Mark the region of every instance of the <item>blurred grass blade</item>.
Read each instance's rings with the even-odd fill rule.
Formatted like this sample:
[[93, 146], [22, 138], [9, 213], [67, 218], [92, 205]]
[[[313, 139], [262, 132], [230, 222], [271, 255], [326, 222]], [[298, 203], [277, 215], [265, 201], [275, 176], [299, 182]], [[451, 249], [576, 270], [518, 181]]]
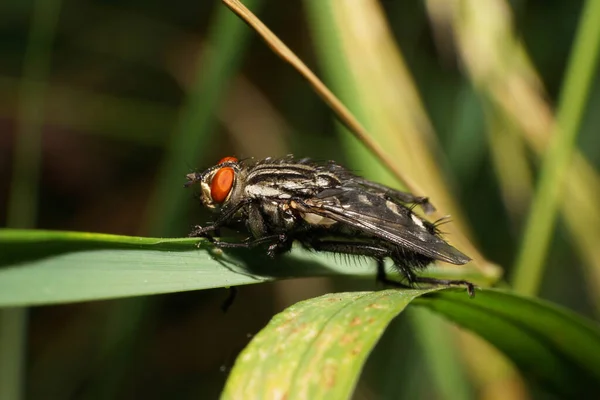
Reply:
[[531, 209], [520, 251], [515, 268], [514, 286], [517, 291], [527, 294], [537, 294], [544, 270], [544, 264], [549, 248], [561, 194], [565, 197], [564, 184], [573, 152], [574, 146], [591, 85], [596, 75], [598, 56], [600, 48], [600, 1], [588, 0], [583, 8], [579, 25], [558, 105], [556, 127], [548, 151], [544, 158], [538, 188]]
[[38, 231], [0, 229], [0, 307], [61, 303], [234, 286], [294, 277], [349, 275], [366, 277], [372, 282], [375, 267], [367, 265], [348, 266], [343, 261], [330, 256], [295, 249], [291, 254], [273, 260], [262, 252], [235, 251], [229, 250], [223, 255], [209, 244], [195, 239], [163, 239], [74, 232]]
[[[102, 94], [60, 84], [53, 84], [46, 89], [45, 97], [47, 101], [44, 105], [45, 112], [44, 119], [46, 126], [59, 127], [75, 134], [95, 135], [149, 146], [163, 146], [168, 139], [164, 134], [171, 127], [176, 116], [176, 108], [156, 102], [140, 99], [128, 98], [107, 94]], [[17, 79], [6, 76], [0, 76], [0, 118], [7, 118], [15, 112], [11, 99], [17, 96], [16, 92], [19, 84]]]
[[452, 122], [450, 139], [445, 149], [448, 165], [452, 167], [457, 183], [464, 188], [471, 182], [475, 181], [475, 178], [486, 158], [487, 145], [484, 133], [484, 111], [479, 97], [469, 82], [463, 82], [452, 110]]
[[[202, 63], [198, 63], [195, 81], [189, 92], [186, 102], [181, 110], [180, 119], [171, 141], [160, 172], [155, 192], [148, 208], [148, 230], [155, 235], [171, 236], [181, 234], [182, 210], [186, 209], [184, 202], [190, 194], [182, 189], [173, 190], [174, 185], [179, 188], [183, 183], [185, 174], [189, 172], [190, 162], [197, 162], [210, 153], [210, 144], [216, 121], [216, 111], [225, 94], [227, 86], [239, 68], [249, 37], [249, 29], [225, 7], [217, 7], [209, 34], [208, 47]], [[262, 5], [262, 0], [247, 0], [256, 10]]]
[[350, 398], [367, 357], [387, 326], [411, 301], [434, 310], [449, 319], [473, 331], [505, 352], [527, 376], [560, 395], [571, 396], [597, 391], [600, 387], [600, 331], [596, 325], [570, 312], [542, 302], [495, 290], [481, 290], [473, 300], [467, 297], [463, 290], [447, 288], [438, 290], [388, 290], [376, 292], [335, 293], [297, 303], [275, 316], [239, 355], [226, 385], [222, 398], [260, 398], [313, 399]]
[[416, 339], [421, 344], [420, 349], [437, 386], [437, 397], [441, 399], [470, 399], [470, 390], [464, 364], [460, 357], [461, 348], [457, 344], [457, 335], [449, 334], [451, 327], [447, 321], [425, 309], [411, 309], [409, 314]]
[[[555, 123], [541, 80], [529, 59], [523, 43], [514, 27], [510, 5], [504, 0], [464, 0], [452, 2], [441, 0], [427, 0], [426, 5], [435, 29], [440, 31], [438, 37], [455, 41], [455, 46], [474, 86], [495, 108], [500, 122], [504, 122], [504, 130], [512, 130], [516, 128], [540, 159], [545, 155]], [[600, 248], [596, 244], [600, 235], [600, 211], [596, 200], [600, 194], [600, 178], [581, 153], [574, 151], [566, 174], [570, 177], [565, 183], [565, 192], [572, 194], [562, 199], [561, 206], [576, 247], [586, 262], [589, 289], [590, 295], [596, 298], [596, 307], [600, 308]], [[452, 35], [446, 31], [449, 27]]]
[[[35, 226], [38, 212], [38, 183], [41, 160], [42, 134], [44, 115], [44, 95], [50, 68], [50, 58], [62, 1], [58, 0], [38, 0], [33, 3], [32, 15], [19, 92], [18, 129], [16, 137], [11, 185], [8, 199], [7, 226], [19, 228], [30, 228]], [[13, 399], [17, 400], [25, 397], [24, 390], [26, 388], [24, 374], [26, 366], [27, 321], [28, 317], [26, 309], [15, 308], [7, 310], [0, 310], [0, 383], [0, 398]]]
[[423, 305], [441, 314], [462, 326], [471, 330], [504, 352], [519, 368], [525, 375], [547, 388], [565, 396], [571, 396], [591, 390], [595, 393], [600, 387], [600, 330], [597, 324], [581, 317], [567, 310], [543, 301], [519, 296], [509, 292], [493, 290], [485, 290], [477, 293], [477, 298], [473, 301], [456, 291], [447, 290], [420, 298], [416, 304]]
[[29, 35], [28, 43], [23, 66], [23, 72], [19, 94], [19, 129], [16, 139], [12, 182], [9, 199], [7, 225], [16, 228], [27, 228], [34, 227], [37, 218], [38, 180], [41, 156], [41, 137], [44, 115], [44, 94], [47, 84], [50, 66], [50, 57], [62, 0], [39, 0], [34, 2], [33, 12]]
[[502, 196], [510, 217], [512, 217], [512, 224], [515, 229], [520, 226], [520, 221], [524, 218], [532, 196], [533, 188], [533, 178], [527, 155], [527, 149], [523, 141], [516, 132], [506, 125], [498, 115], [497, 110], [486, 104], [486, 113], [489, 151], [493, 160], [498, 181], [502, 189]]
[[25, 398], [24, 393], [26, 386], [24, 376], [26, 368], [27, 331], [28, 315], [27, 309], [21, 308], [6, 308], [0, 310], [0, 383], [0, 398], [5, 399], [20, 399]]

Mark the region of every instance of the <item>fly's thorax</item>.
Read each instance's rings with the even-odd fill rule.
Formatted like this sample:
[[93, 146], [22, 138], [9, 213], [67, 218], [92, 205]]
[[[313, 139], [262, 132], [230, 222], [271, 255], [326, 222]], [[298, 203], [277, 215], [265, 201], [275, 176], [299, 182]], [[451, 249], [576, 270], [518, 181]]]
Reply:
[[269, 199], [286, 200], [296, 198], [309, 198], [317, 195], [317, 193], [340, 184], [340, 179], [330, 172], [321, 170], [318, 166], [309, 164], [295, 163], [277, 163], [273, 164], [265, 163], [260, 163], [249, 168], [248, 172], [246, 185], [244, 190], [247, 197], [258, 199]]

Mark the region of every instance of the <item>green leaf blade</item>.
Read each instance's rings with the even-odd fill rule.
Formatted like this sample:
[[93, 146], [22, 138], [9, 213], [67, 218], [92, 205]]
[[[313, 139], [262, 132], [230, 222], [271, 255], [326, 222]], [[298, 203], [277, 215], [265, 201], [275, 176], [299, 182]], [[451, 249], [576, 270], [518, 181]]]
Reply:
[[244, 397], [249, 398], [324, 399], [350, 397], [367, 357], [383, 333], [388, 324], [412, 302], [430, 308], [462, 326], [475, 332], [505, 353], [521, 370], [528, 377], [543, 384], [544, 388], [560, 395], [575, 395], [600, 387], [600, 328], [567, 310], [540, 301], [495, 290], [478, 290], [475, 298], [469, 298], [461, 288], [439, 288], [426, 290], [387, 290], [376, 292], [335, 293], [298, 303], [279, 314], [258, 334], [240, 355], [233, 369], [223, 394], [224, 399]]
[[296, 304], [273, 318], [269, 325], [254, 338], [252, 343], [240, 355], [224, 391], [223, 398], [239, 398], [243, 395], [258, 398], [310, 399], [315, 398], [346, 398], [351, 394], [368, 355], [391, 320], [415, 297], [430, 290], [386, 290], [377, 292], [362, 292], [330, 294]]
[[0, 229], [0, 307], [53, 304], [224, 287], [251, 284], [280, 279], [296, 277], [344, 275], [367, 276], [372, 279], [375, 269], [371, 266], [349, 266], [329, 256], [316, 254], [296, 249], [290, 254], [273, 260], [262, 252], [232, 251], [222, 252], [206, 241], [191, 238], [169, 239], [121, 236], [95, 233]]
[[482, 337], [509, 356], [525, 375], [564, 395], [573, 395], [592, 388], [596, 390], [600, 388], [600, 329], [598, 325], [575, 314], [570, 311], [540, 300], [521, 296], [508, 292], [496, 290], [486, 290], [477, 292], [477, 302], [466, 299], [459, 292], [441, 291], [419, 298], [416, 303], [430, 308]]

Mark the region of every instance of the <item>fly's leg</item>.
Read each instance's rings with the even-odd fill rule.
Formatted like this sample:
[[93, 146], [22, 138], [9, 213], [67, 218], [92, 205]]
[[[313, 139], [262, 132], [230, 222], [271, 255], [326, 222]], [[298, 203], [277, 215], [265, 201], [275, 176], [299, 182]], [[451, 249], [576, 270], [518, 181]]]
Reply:
[[268, 248], [267, 253], [273, 259], [276, 255], [285, 253], [291, 250], [293, 242], [293, 239], [290, 239], [286, 234], [279, 234], [276, 242], [271, 244]]
[[406, 285], [400, 282], [388, 278], [385, 269], [385, 264], [383, 259], [377, 259], [377, 281], [382, 283], [382, 284], [406, 289], [411, 287], [410, 285]]
[[415, 282], [418, 283], [424, 283], [437, 285], [454, 286], [466, 286], [468, 293], [470, 297], [474, 297], [475, 291], [474, 285], [470, 282], [463, 280], [453, 280], [439, 279], [428, 277], [418, 277], [417, 275]]
[[[377, 245], [361, 242], [345, 242], [313, 240], [305, 240], [300, 241], [306, 246], [315, 250], [320, 251], [372, 257], [377, 261], [377, 281], [387, 285], [402, 288], [411, 288], [416, 283], [424, 283], [438, 285], [454, 286], [455, 285], [466, 286], [470, 297], [474, 297], [474, 285], [468, 281], [462, 280], [447, 280], [417, 276], [408, 265], [391, 250]], [[405, 284], [389, 278], [386, 274], [384, 260], [387, 256], [393, 259], [395, 265], [404, 276], [409, 284]]]
[[276, 255], [290, 250], [293, 240], [289, 238], [289, 236], [285, 234], [278, 234], [276, 235], [271, 235], [258, 238], [249, 238], [240, 243], [222, 242], [213, 240], [213, 244], [217, 247], [222, 248], [242, 248], [251, 249], [262, 245], [269, 244], [268, 249], [268, 255], [272, 257]]
[[449, 280], [418, 276], [412, 271], [416, 268], [423, 268], [433, 260], [426, 258], [415, 258], [415, 255], [406, 254], [401, 253], [399, 254], [395, 254], [391, 257], [396, 267], [405, 275], [410, 285], [414, 287], [414, 284], [422, 283], [435, 285], [454, 286], [467, 286], [467, 291], [470, 297], [474, 297], [474, 285], [468, 281], [462, 280]]
[[219, 230], [213, 225], [209, 225], [205, 227], [199, 226], [201, 225], [196, 225], [192, 231], [188, 235], [188, 237], [205, 237], [212, 241], [212, 237], [207, 233], [209, 232], [213, 232]]
[[237, 296], [237, 292], [238, 292], [237, 288], [233, 286], [232, 286], [228, 288], [229, 294], [228, 292], [228, 297], [224, 300], [221, 306], [223, 313], [226, 313], [229, 309]]
[[226, 242], [218, 241], [214, 240], [213, 243], [216, 247], [221, 248], [243, 248], [250, 249], [267, 243], [271, 243], [275, 241], [279, 240], [279, 235], [271, 235], [256, 239], [254, 238], [248, 238], [242, 241], [237, 243], [231, 242]]
[[[423, 283], [435, 285], [454, 286], [466, 286], [469, 297], [474, 297], [475, 293], [474, 286], [472, 283], [465, 280], [451, 280], [417, 276], [410, 268], [410, 267], [396, 257], [392, 257], [395, 265], [402, 273], [406, 278], [409, 283], [408, 287], [412, 287], [416, 284]], [[378, 280], [391, 285], [395, 285], [401, 287], [407, 287], [406, 285], [396, 283], [396, 281], [390, 280], [385, 276], [385, 272], [382, 261], [378, 265]]]
[[278, 234], [276, 235], [271, 235], [255, 239], [256, 238], [250, 238], [238, 243], [216, 241], [213, 237], [208, 237], [209, 241], [219, 248], [238, 248], [251, 249], [263, 245], [269, 244], [267, 251], [268, 255], [273, 258], [278, 254], [284, 253], [291, 250], [293, 240], [287, 234]]
[[252, 202], [251, 198], [240, 201], [240, 202], [230, 209], [224, 212], [210, 225], [203, 227], [199, 225], [195, 226], [193, 231], [187, 236], [191, 237], [209, 237], [208, 232], [218, 232], [218, 229], [227, 224], [241, 208], [247, 205]]

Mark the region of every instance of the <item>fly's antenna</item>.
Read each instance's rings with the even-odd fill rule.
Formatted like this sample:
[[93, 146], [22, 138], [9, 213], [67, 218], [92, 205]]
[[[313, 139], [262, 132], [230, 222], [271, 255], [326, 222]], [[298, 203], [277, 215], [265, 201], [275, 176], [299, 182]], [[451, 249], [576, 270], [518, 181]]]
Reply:
[[186, 188], [190, 186], [199, 181], [201, 181], [203, 174], [195, 172], [186, 175], [186, 179], [188, 180], [184, 185], [185, 189]]

